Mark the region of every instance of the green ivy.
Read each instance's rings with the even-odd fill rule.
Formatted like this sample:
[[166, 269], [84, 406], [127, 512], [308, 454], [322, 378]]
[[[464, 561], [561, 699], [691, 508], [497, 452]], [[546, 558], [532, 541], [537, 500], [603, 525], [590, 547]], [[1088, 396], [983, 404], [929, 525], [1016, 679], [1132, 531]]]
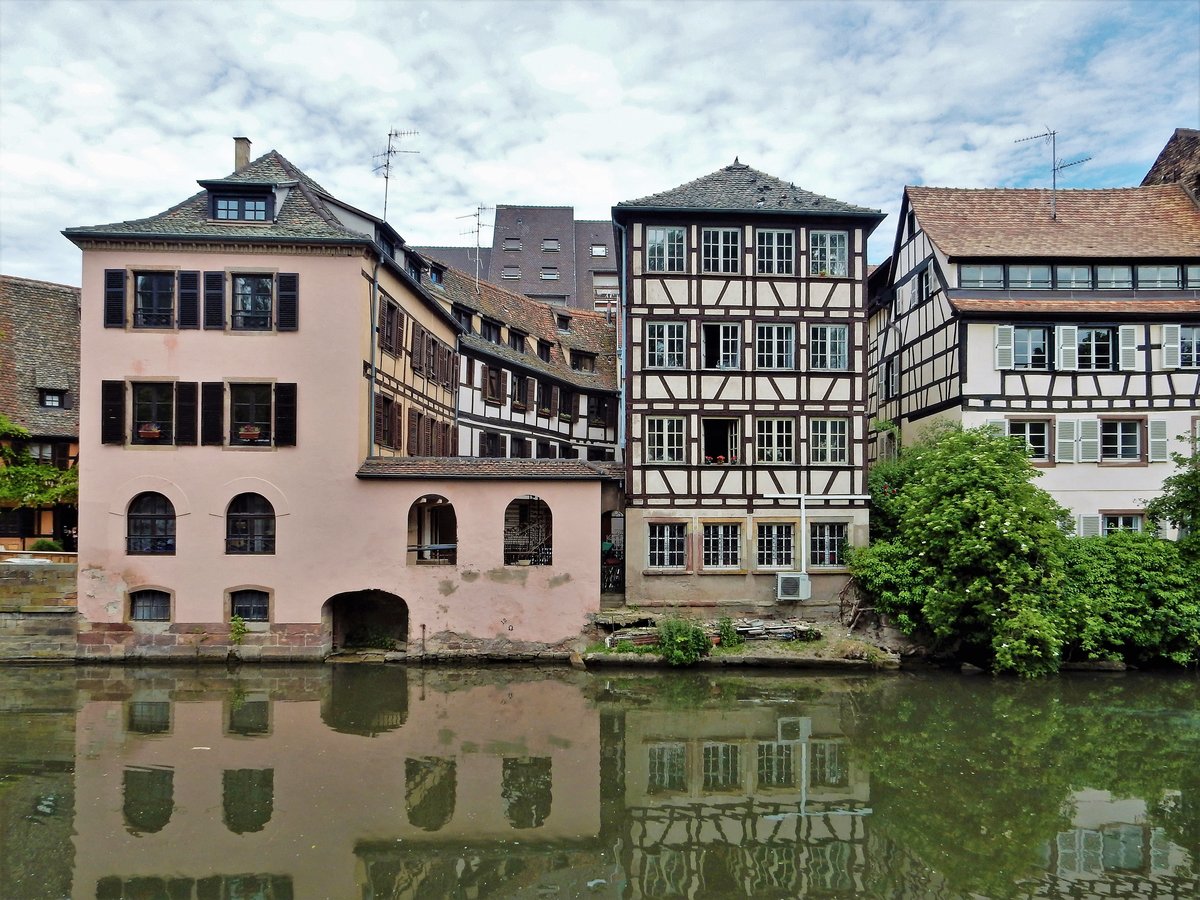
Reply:
[[31, 436], [29, 432], [0, 413], [0, 502], [28, 508], [76, 503], [78, 495], [78, 468], [60, 469], [56, 466], [35, 462], [23, 445]]

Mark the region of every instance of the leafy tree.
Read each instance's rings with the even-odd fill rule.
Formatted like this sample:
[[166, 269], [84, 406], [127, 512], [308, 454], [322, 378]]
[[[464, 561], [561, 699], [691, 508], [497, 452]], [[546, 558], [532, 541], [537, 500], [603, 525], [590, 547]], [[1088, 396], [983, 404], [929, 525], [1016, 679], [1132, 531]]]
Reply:
[[1162, 495], [1146, 503], [1146, 514], [1149, 521], [1166, 522], [1184, 532], [1181, 543], [1184, 554], [1200, 561], [1200, 439], [1181, 434], [1178, 439], [1188, 442], [1190, 449], [1190, 456], [1176, 451], [1171, 454], [1178, 470], [1164, 480]]
[[1069, 513], [1032, 482], [1040, 473], [1030, 465], [1022, 443], [987, 428], [969, 429], [946, 425], [933, 430], [903, 452], [894, 468], [899, 483], [889, 495], [872, 497], [892, 520], [892, 537], [852, 554], [851, 567], [876, 608], [895, 617], [905, 631], [929, 630], [938, 646], [957, 646], [967, 656], [996, 670], [1035, 675], [1057, 670], [1063, 637], [1054, 608], [1061, 589], [1062, 561], [1069, 525]]
[[78, 472], [76, 467], [64, 469], [35, 461], [22, 445], [32, 435], [26, 430], [0, 413], [0, 503], [14, 504], [19, 507], [36, 507], [75, 503], [78, 495]]

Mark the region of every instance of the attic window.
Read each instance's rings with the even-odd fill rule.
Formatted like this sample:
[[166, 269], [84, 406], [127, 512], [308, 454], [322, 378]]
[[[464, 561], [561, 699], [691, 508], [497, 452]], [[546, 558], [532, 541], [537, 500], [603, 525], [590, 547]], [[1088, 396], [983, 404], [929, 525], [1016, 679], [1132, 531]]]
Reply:
[[67, 407], [66, 396], [66, 390], [46, 389], [39, 389], [39, 405], [44, 408], [57, 409]]
[[595, 354], [572, 350], [570, 356], [572, 369], [577, 371], [588, 372], [595, 372]]
[[538, 340], [537, 345], [537, 354], [540, 359], [546, 362], [550, 361], [551, 346], [549, 342], [542, 340]]
[[557, 314], [556, 317], [556, 326], [558, 331], [563, 332], [568, 332], [570, 329], [570, 322], [571, 320], [569, 315]]
[[592, 244], [590, 249], [591, 257], [607, 257], [607, 246], [603, 244]]
[[505, 279], [520, 279], [521, 275], [519, 266], [513, 265], [503, 266], [501, 277]]
[[503, 249], [506, 251], [520, 251], [522, 248], [522, 243], [520, 237], [506, 237], [503, 242]]
[[227, 195], [217, 195], [212, 197], [212, 217], [217, 220], [238, 221], [267, 221], [272, 198], [261, 196]]
[[472, 325], [473, 313], [469, 308], [457, 305], [452, 306], [452, 315], [455, 320], [466, 329], [469, 334], [472, 330]]
[[501, 344], [501, 328], [500, 323], [484, 319], [481, 325], [481, 335], [483, 339], [492, 343]]
[[526, 344], [527, 335], [510, 327], [508, 334], [508, 343], [510, 348], [519, 352], [524, 353]]
[[558, 252], [560, 249], [560, 241], [556, 238], [544, 238], [542, 242], [542, 250], [548, 252]]
[[432, 284], [441, 285], [443, 282], [444, 274], [442, 269], [435, 267], [430, 267], [429, 279]]
[[541, 267], [540, 276], [541, 280], [558, 280], [560, 276], [558, 267], [553, 267], [548, 266], [544, 267]]

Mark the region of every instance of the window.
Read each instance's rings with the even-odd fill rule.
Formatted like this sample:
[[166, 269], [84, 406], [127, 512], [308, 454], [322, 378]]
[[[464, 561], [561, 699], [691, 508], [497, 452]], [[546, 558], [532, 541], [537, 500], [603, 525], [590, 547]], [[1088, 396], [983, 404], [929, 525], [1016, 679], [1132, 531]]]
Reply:
[[130, 592], [130, 619], [134, 621], [170, 621], [171, 610], [170, 596], [166, 591], [151, 589]]
[[494, 321], [484, 319], [481, 323], [481, 337], [485, 340], [497, 344], [501, 344], [501, 325]]
[[594, 354], [573, 350], [570, 353], [571, 369], [584, 372], [594, 372], [596, 358]]
[[1187, 286], [1193, 288], [1200, 288], [1200, 265], [1187, 265], [1186, 270]]
[[538, 440], [536, 443], [536, 457], [540, 459], [552, 459], [557, 458], [557, 447], [548, 440]]
[[171, 701], [134, 700], [129, 702], [127, 710], [127, 730], [134, 733], [149, 734], [169, 733], [171, 720]]
[[735, 274], [740, 271], [740, 230], [735, 228], [704, 228], [702, 232], [702, 271], [709, 273], [726, 273]]
[[741, 783], [740, 766], [740, 746], [732, 743], [705, 743], [703, 747], [703, 786], [705, 791], [724, 791], [737, 789]]
[[269, 622], [269, 595], [266, 591], [255, 589], [234, 590], [230, 595], [231, 605], [231, 616], [237, 616], [248, 622]]
[[452, 315], [455, 321], [462, 325], [468, 335], [473, 331], [472, 325], [473, 315], [473, 311], [466, 307], [455, 305], [452, 308]]
[[536, 403], [538, 415], [549, 416], [551, 412], [551, 407], [553, 396], [553, 390], [551, 385], [544, 381], [539, 380], [536, 384]]
[[792, 524], [784, 523], [766, 523], [757, 525], [757, 563], [758, 567], [789, 568], [793, 565], [794, 530]]
[[1096, 287], [1101, 290], [1122, 289], [1132, 288], [1132, 270], [1130, 266], [1096, 266]]
[[526, 334], [517, 330], [510, 328], [508, 334], [508, 346], [512, 349], [521, 353], [525, 352], [527, 336]]
[[1004, 285], [1004, 271], [1002, 265], [961, 265], [959, 275], [959, 286], [965, 288], [1002, 289]]
[[810, 257], [809, 274], [813, 276], [830, 276], [843, 277], [847, 275], [847, 258], [848, 236], [846, 232], [812, 231], [810, 235]]
[[444, 270], [435, 267], [431, 267], [429, 273], [429, 278], [431, 283], [437, 285], [442, 285], [444, 280]]
[[1016, 326], [1013, 330], [1013, 369], [1036, 369], [1043, 370], [1049, 367], [1049, 350], [1051, 343], [1049, 328]]
[[1021, 438], [1025, 442], [1029, 458], [1036, 462], [1046, 462], [1050, 460], [1049, 450], [1050, 442], [1050, 425], [1049, 421], [1017, 420], [1008, 421], [1008, 432], [1010, 436]]
[[565, 333], [570, 331], [571, 316], [559, 313], [555, 315], [556, 323], [556, 327], [557, 331]]
[[504, 399], [506, 379], [506, 374], [504, 370], [495, 366], [484, 366], [483, 397], [486, 403], [502, 404]]
[[394, 355], [402, 354], [405, 342], [404, 314], [397, 305], [384, 297], [380, 297], [379, 308], [379, 319], [377, 328], [379, 348]]
[[848, 754], [843, 753], [842, 745], [836, 742], [813, 740], [809, 744], [810, 757], [809, 766], [810, 784], [814, 786], [837, 787], [846, 787], [849, 783], [849, 767]]
[[1114, 340], [1114, 328], [1079, 327], [1078, 332], [1077, 355], [1077, 369], [1081, 371], [1113, 371], [1115, 358], [1113, 350]]
[[671, 743], [649, 746], [648, 751], [648, 776], [647, 793], [652, 794], [668, 792], [681, 792], [686, 790], [686, 745], [682, 743]]
[[794, 368], [794, 326], [789, 324], [769, 324], [759, 323], [756, 327], [756, 367], [761, 370], [781, 370]]
[[843, 522], [810, 522], [810, 552], [809, 565], [815, 567], [841, 567], [846, 565], [846, 549], [848, 537], [848, 524]]
[[551, 346], [549, 342], [539, 339], [537, 343], [537, 354], [540, 359], [545, 362], [550, 362]]
[[602, 244], [592, 244], [590, 248], [590, 255], [593, 257], [607, 257], [608, 253], [608, 249], [606, 245]]
[[917, 284], [916, 301], [921, 302], [929, 298], [932, 293], [932, 265], [928, 265], [917, 274]]
[[790, 230], [777, 230], [759, 229], [757, 233], [757, 272], [761, 274], [794, 275], [794, 232]]
[[514, 436], [512, 440], [511, 453], [512, 458], [531, 458], [531, 444], [529, 439]]
[[740, 443], [738, 419], [720, 418], [706, 418], [701, 421], [703, 436], [705, 460], [706, 464], [734, 464], [738, 462]]
[[140, 328], [171, 328], [173, 324], [175, 274], [170, 272], [155, 272], [151, 273], [134, 273], [135, 286], [133, 326]]
[[814, 370], [845, 370], [849, 368], [848, 347], [848, 325], [812, 325], [809, 332], [809, 354], [810, 368]]
[[684, 252], [685, 240], [683, 227], [648, 227], [646, 231], [646, 272], [684, 272]]
[[684, 568], [686, 561], [686, 548], [685, 544], [686, 526], [681, 523], [650, 523], [648, 527], [648, 565], [652, 568]]
[[885, 401], [895, 399], [899, 394], [899, 384], [900, 366], [898, 357], [891, 357], [885, 360], [880, 387], [882, 397]]
[[703, 563], [705, 568], [737, 568], [740, 563], [740, 524], [704, 524], [703, 529]]
[[1102, 420], [1101, 425], [1101, 461], [1138, 461], [1142, 459], [1141, 442], [1142, 423], [1138, 420]]
[[792, 787], [795, 783], [794, 746], [787, 742], [762, 742], [757, 745], [757, 783], [759, 787], [774, 788]]
[[54, 453], [54, 448], [50, 443], [40, 442], [31, 442], [24, 445], [25, 451], [35, 463], [48, 464], [52, 464]]
[[560, 249], [560, 241], [556, 238], [544, 238], [542, 242], [541, 249], [546, 252], [558, 252]]
[[1127, 532], [1140, 533], [1143, 529], [1143, 516], [1139, 514], [1106, 514], [1101, 516], [1101, 533], [1105, 536], [1123, 531]]
[[712, 369], [740, 369], [740, 323], [702, 323], [702, 367]]
[[649, 322], [646, 326], [646, 341], [645, 348], [647, 368], [683, 368], [685, 364], [685, 353], [687, 324], [683, 322]]
[[529, 383], [531, 379], [523, 377], [514, 372], [511, 402], [514, 409], [519, 410], [524, 410], [528, 408], [529, 400]]
[[[500, 274], [502, 279], [516, 280], [521, 278], [521, 274], [520, 267], [516, 265], [504, 265]], [[509, 249], [506, 245], [505, 249]]]
[[532, 494], [512, 500], [505, 511], [504, 524], [504, 565], [517, 565], [549, 566], [553, 564], [552, 541], [552, 513], [546, 502]]
[[1050, 267], [1046, 265], [1010, 265], [1009, 270], [1009, 288], [1014, 289], [1049, 289], [1051, 285]]
[[272, 311], [273, 277], [268, 275], [233, 275], [233, 295], [232, 328], [236, 330], [270, 330], [272, 325]]
[[229, 385], [230, 397], [230, 445], [271, 445], [272, 410], [272, 384], [247, 384], [235, 383]]
[[68, 408], [67, 399], [67, 391], [63, 390], [49, 389], [39, 389], [39, 405], [43, 408], [51, 409]]
[[1091, 268], [1087, 266], [1075, 266], [1061, 265], [1056, 267], [1056, 286], [1060, 289], [1069, 289], [1090, 290], [1092, 285], [1091, 276]]
[[561, 388], [559, 396], [559, 418], [565, 421], [573, 421], [579, 409], [578, 397], [575, 393], [564, 388]]
[[506, 237], [503, 241], [503, 251], [520, 251], [522, 248], [522, 243], [520, 237]]
[[226, 554], [274, 554], [276, 549], [275, 538], [276, 520], [273, 506], [267, 499], [256, 493], [243, 493], [233, 498], [226, 511]]
[[1200, 368], [1200, 326], [1180, 326], [1180, 366], [1184, 368]]
[[683, 418], [646, 418], [646, 458], [648, 462], [679, 462], [683, 460]]
[[154, 492], [143, 492], [132, 499], [127, 512], [127, 553], [131, 555], [174, 555], [176, 550], [176, 517], [173, 505], [164, 495]]
[[848, 422], [844, 419], [811, 419], [810, 424], [810, 463], [815, 464], [839, 464], [848, 462]]
[[227, 195], [214, 197], [213, 204], [213, 218], [220, 220], [253, 221], [266, 221], [268, 212], [268, 197], [262, 197]]
[[132, 387], [133, 409], [133, 433], [132, 444], [168, 444], [172, 442], [174, 430], [174, 385], [170, 383], [134, 383]]
[[794, 420], [790, 418], [759, 418], [756, 423], [756, 460], [760, 463], [790, 463], [794, 462], [793, 445]]
[[1178, 288], [1182, 287], [1181, 276], [1181, 268], [1177, 265], [1138, 265], [1137, 270], [1137, 283], [1139, 289], [1170, 288]]
[[608, 426], [611, 420], [615, 425], [615, 416], [616, 406], [615, 401], [608, 397], [588, 394], [587, 399], [587, 417], [590, 425], [599, 426]]
[[543, 266], [540, 270], [540, 276], [541, 280], [558, 280], [560, 276], [558, 267]]

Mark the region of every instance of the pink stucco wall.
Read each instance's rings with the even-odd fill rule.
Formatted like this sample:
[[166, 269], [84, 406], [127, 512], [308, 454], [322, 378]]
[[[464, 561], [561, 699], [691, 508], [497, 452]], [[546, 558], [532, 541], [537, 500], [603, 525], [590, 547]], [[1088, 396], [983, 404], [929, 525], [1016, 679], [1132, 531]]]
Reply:
[[[365, 335], [370, 335], [370, 269], [360, 256], [236, 255], [88, 250], [84, 255], [81, 387], [80, 612], [89, 623], [121, 623], [127, 619], [127, 591], [148, 587], [174, 592], [173, 624], [225, 622], [228, 590], [253, 586], [272, 593], [272, 623], [320, 623], [324, 601], [339, 593], [367, 589], [387, 590], [407, 603], [411, 637], [446, 632], [553, 644], [576, 637], [599, 596], [600, 482], [421, 481], [362, 481], [355, 478], [367, 432], [367, 382], [363, 375]], [[294, 382], [298, 385], [297, 447], [274, 448], [109, 446], [100, 443], [100, 386], [105, 379], [212, 381], [231, 379]], [[300, 324], [298, 332], [254, 334], [199, 330], [162, 332], [102, 327], [103, 276], [105, 268], [161, 268], [165, 263], [183, 270], [278, 271], [300, 273]], [[412, 501], [430, 492], [445, 496], [455, 507], [459, 526], [457, 567], [406, 566], [407, 515]], [[543, 498], [554, 513], [554, 566], [503, 567], [502, 518], [510, 500], [530, 493]], [[173, 501], [177, 516], [176, 556], [132, 556], [125, 554], [126, 506], [145, 489], [161, 492]], [[271, 500], [277, 515], [277, 550], [273, 556], [226, 556], [224, 511], [232, 497], [252, 490]], [[410, 297], [418, 316], [437, 322]]]

